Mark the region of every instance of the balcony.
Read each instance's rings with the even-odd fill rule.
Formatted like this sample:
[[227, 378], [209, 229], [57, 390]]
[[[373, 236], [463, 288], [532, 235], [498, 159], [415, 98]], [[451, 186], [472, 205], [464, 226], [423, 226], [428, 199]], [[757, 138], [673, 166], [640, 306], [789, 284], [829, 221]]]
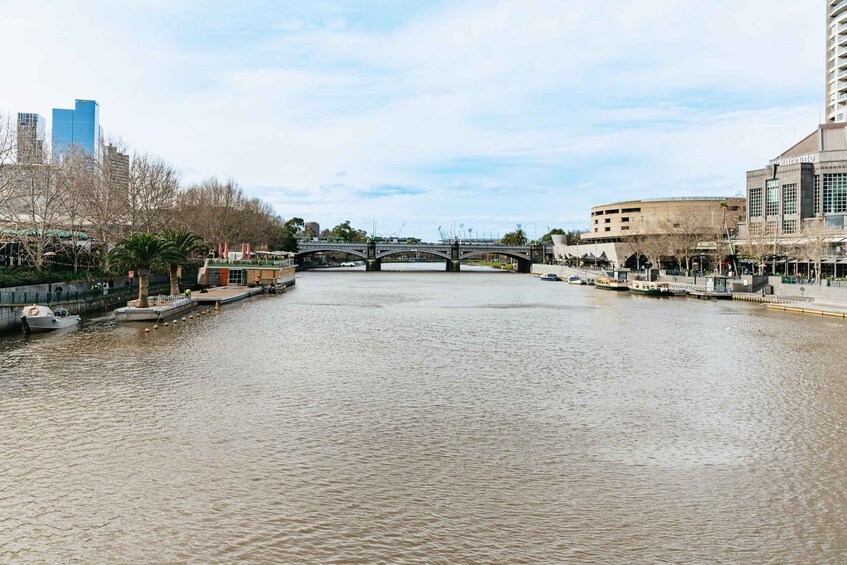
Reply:
[[830, 17], [835, 17], [844, 12], [847, 11], [847, 0], [841, 0], [833, 6], [830, 12]]

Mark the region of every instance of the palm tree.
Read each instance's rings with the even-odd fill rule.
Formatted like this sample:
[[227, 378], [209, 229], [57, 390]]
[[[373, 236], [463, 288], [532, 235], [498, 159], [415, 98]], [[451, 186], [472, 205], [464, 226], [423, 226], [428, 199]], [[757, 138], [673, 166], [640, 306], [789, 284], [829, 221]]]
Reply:
[[506, 233], [501, 239], [500, 243], [504, 245], [517, 246], [521, 246], [526, 244], [527, 240], [526, 233], [520, 228], [514, 231]]
[[168, 263], [170, 280], [170, 294], [174, 296], [179, 294], [178, 268], [187, 262], [193, 252], [197, 250], [200, 241], [200, 237], [194, 234], [181, 229], [176, 230], [169, 228], [163, 231], [162, 236], [162, 240], [169, 244], [174, 255], [174, 259]]
[[117, 268], [128, 270], [136, 270], [138, 274], [139, 290], [137, 306], [141, 308], [148, 308], [149, 282], [152, 271], [171, 261], [176, 261], [177, 257], [169, 243], [153, 234], [147, 233], [138, 233], [118, 242], [109, 254], [110, 264]]

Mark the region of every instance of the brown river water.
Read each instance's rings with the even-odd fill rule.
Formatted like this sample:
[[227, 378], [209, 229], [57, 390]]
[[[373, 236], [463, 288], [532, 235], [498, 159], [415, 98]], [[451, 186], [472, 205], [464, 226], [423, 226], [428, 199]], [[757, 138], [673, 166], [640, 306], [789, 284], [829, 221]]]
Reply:
[[304, 272], [290, 293], [251, 300], [145, 336], [142, 325], [115, 326], [109, 319], [87, 319], [79, 332], [60, 335], [0, 338], [0, 562], [107, 563], [251, 562], [309, 563], [847, 563], [847, 322], [766, 311], [756, 304], [637, 297], [506, 273]]

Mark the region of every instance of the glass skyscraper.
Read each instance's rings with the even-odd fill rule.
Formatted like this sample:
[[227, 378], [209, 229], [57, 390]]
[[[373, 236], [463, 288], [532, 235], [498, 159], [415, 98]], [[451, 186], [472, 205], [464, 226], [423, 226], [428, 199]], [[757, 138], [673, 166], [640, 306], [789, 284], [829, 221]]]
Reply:
[[52, 109], [52, 150], [55, 159], [67, 154], [73, 145], [90, 155], [96, 157], [100, 157], [101, 133], [99, 122], [99, 106], [96, 101], [76, 99], [74, 110], [66, 109]]

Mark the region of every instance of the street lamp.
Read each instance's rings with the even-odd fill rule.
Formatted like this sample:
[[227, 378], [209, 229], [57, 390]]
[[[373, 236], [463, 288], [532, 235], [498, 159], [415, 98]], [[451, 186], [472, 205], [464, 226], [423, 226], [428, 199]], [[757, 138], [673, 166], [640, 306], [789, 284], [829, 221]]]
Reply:
[[[52, 263], [47, 259], [48, 273], [48, 292], [50, 295], [51, 303], [52, 301]], [[51, 258], [56, 256], [56, 252], [45, 252], [42, 257], [46, 260], [47, 258]]]

